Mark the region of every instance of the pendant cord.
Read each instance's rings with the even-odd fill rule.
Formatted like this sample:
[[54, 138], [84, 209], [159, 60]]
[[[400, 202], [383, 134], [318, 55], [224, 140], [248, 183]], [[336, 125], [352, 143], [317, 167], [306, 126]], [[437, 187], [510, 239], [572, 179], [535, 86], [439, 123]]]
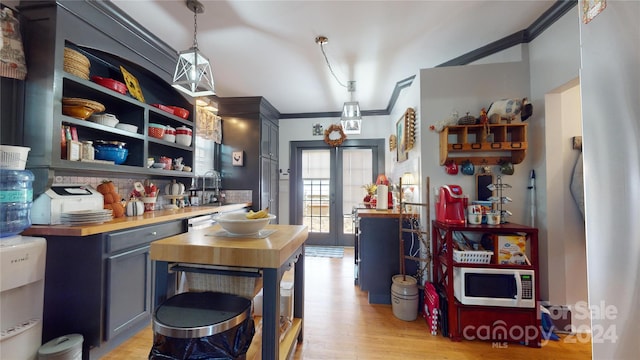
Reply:
[[198, 49], [197, 36], [197, 11], [194, 11], [194, 30], [193, 47], [196, 49]]
[[326, 54], [322, 43], [320, 43], [320, 47], [326, 63], [332, 75], [339, 84], [340, 85], [343, 87], [347, 88], [347, 85], [343, 84], [338, 78], [334, 72], [331, 66], [327, 56]]

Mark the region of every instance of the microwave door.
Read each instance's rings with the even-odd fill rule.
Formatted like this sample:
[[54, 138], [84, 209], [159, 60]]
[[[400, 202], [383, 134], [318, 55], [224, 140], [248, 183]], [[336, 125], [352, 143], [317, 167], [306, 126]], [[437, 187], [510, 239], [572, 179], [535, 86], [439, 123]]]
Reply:
[[518, 291], [517, 278], [513, 273], [495, 273], [467, 272], [465, 275], [464, 297], [469, 305], [506, 306], [517, 306]]

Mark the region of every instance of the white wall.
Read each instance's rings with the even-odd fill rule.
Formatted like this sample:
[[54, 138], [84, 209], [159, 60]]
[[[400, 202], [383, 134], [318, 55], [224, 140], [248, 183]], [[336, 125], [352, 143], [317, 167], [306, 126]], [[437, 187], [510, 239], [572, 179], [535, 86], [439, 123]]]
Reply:
[[[545, 95], [558, 89], [577, 78], [580, 61], [578, 21], [578, 6], [576, 6], [529, 44], [531, 91], [531, 101], [533, 105], [533, 115], [529, 120], [529, 149], [527, 155], [536, 174], [536, 190], [537, 202], [536, 225], [539, 229], [541, 284], [541, 298], [555, 305], [565, 304], [566, 299], [564, 291], [566, 283], [564, 275], [564, 259], [572, 254], [567, 254], [563, 242], [573, 234], [564, 235], [564, 223], [552, 220], [564, 218], [564, 207], [554, 203], [559, 198], [548, 193], [561, 187], [566, 188], [568, 184], [547, 174], [547, 168], [564, 169], [567, 165], [558, 154], [567, 145], [561, 135], [561, 112], [554, 118], [545, 118]], [[585, 272], [583, 268], [575, 269], [577, 273]], [[558, 263], [552, 259], [563, 259]]]
[[546, 206], [553, 215], [547, 219], [547, 234], [548, 238], [546, 258], [547, 265], [546, 270], [551, 275], [546, 299], [553, 305], [567, 305], [572, 311], [571, 322], [577, 332], [590, 332], [590, 318], [576, 310], [576, 305], [583, 306], [587, 303], [587, 278], [585, 226], [581, 213], [572, 196], [570, 187], [576, 162], [581, 159], [579, 150], [572, 149], [572, 137], [582, 135], [582, 123], [579, 81], [575, 79], [565, 85], [548, 93], [545, 97], [545, 118], [550, 123], [546, 130], [545, 140], [547, 159], [545, 168], [549, 185], [545, 187], [547, 198]]
[[585, 201], [589, 295], [590, 304], [598, 309], [608, 308], [617, 312], [607, 314], [594, 314], [592, 324], [594, 337], [593, 359], [637, 359], [640, 352], [640, 306], [640, 147], [637, 142], [640, 137], [640, 15], [640, 1], [607, 1], [606, 9], [589, 23], [580, 25], [580, 34], [582, 54], [581, 82], [584, 152]]
[[[340, 123], [340, 118], [313, 118], [311, 119], [279, 119], [279, 162], [280, 170], [279, 193], [279, 212], [278, 216], [280, 224], [289, 224], [289, 193], [290, 189], [288, 172], [290, 161], [290, 141], [323, 141], [324, 135], [313, 136], [313, 126], [316, 124], [321, 124], [323, 129], [327, 129], [331, 124]], [[347, 135], [347, 139], [377, 139], [384, 138], [388, 149], [388, 143], [390, 120], [389, 116], [370, 116], [362, 118], [362, 130], [360, 134]], [[386, 153], [385, 165], [391, 162], [390, 153]]]
[[[529, 77], [527, 61], [494, 64], [485, 64], [437, 68], [421, 70], [420, 76], [421, 86], [421, 112], [422, 126], [420, 132], [422, 147], [421, 169], [423, 178], [429, 176], [431, 180], [432, 194], [431, 209], [432, 219], [435, 215], [433, 196], [437, 195], [438, 186], [446, 184], [456, 184], [461, 186], [464, 193], [468, 194], [470, 199], [476, 199], [476, 177], [461, 174], [447, 175], [439, 162], [439, 132], [429, 130], [429, 126], [449, 117], [454, 109], [461, 116], [467, 112], [476, 117], [482, 107], [488, 108], [492, 101], [501, 99], [527, 97], [529, 92]], [[515, 166], [514, 175], [503, 175], [503, 182], [513, 186], [503, 194], [512, 198], [513, 202], [504, 206], [514, 214], [508, 221], [516, 223], [525, 224], [527, 213], [529, 167], [526, 156], [524, 162]], [[499, 166], [491, 166], [494, 176], [500, 175]]]
[[[420, 81], [419, 76], [416, 76], [411, 85], [403, 89], [390, 113], [390, 121], [388, 129], [390, 135], [396, 133], [396, 122], [404, 116], [405, 111], [409, 108], [413, 108], [416, 113], [415, 123], [416, 125], [416, 136], [413, 149], [408, 152], [407, 160], [401, 162], [397, 162], [397, 158], [396, 151], [388, 152], [390, 159], [386, 163], [386, 173], [390, 176], [394, 183], [398, 183], [401, 176], [406, 172], [412, 173], [416, 179], [420, 181], [419, 188], [422, 189], [424, 179], [420, 179], [420, 174], [421, 148], [423, 143], [420, 136], [420, 129], [424, 127], [420, 112]], [[417, 197], [415, 200], [420, 201]], [[417, 196], [420, 196], [420, 191]]]

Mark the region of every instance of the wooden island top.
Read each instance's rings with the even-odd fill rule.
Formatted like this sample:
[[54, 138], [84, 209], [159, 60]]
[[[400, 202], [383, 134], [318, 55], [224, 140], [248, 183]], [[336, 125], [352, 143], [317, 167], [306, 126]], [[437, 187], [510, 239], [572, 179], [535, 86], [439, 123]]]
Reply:
[[150, 256], [152, 260], [172, 262], [179, 262], [201, 264], [209, 264], [261, 268], [279, 268], [306, 241], [308, 234], [307, 227], [302, 225], [267, 225], [264, 230], [277, 230], [264, 238], [233, 237], [223, 236], [212, 236], [223, 229], [217, 224], [212, 226], [162, 239], [151, 243]]

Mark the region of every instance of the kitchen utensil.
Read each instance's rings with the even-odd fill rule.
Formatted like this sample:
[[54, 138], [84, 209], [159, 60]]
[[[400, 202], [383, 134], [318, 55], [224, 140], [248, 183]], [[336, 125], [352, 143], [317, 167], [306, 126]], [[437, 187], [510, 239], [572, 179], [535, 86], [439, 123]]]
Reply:
[[471, 224], [481, 224], [483, 215], [482, 212], [482, 206], [478, 204], [467, 205], [467, 219], [470, 225]]
[[115, 127], [122, 130], [128, 131], [133, 133], [137, 133], [138, 127], [134, 125], [123, 123], [119, 122], [121, 123], [116, 124]]
[[164, 141], [172, 142], [172, 143], [176, 141], [176, 129], [170, 126], [166, 126], [164, 134], [162, 137]]
[[508, 161], [505, 161], [500, 164], [500, 169], [502, 174], [507, 175], [513, 175], [514, 171], [514, 164]]
[[117, 165], [123, 164], [125, 162], [128, 155], [128, 149], [121, 147], [111, 146], [102, 144], [104, 145], [95, 145], [95, 159], [100, 160], [104, 160], [113, 161]]
[[276, 215], [270, 214], [265, 218], [253, 219], [247, 219], [245, 213], [233, 212], [235, 213], [224, 213], [214, 218], [217, 223], [226, 231], [234, 235], [249, 235], [258, 233], [261, 230], [272, 220], [276, 218]]
[[95, 76], [91, 76], [91, 80], [96, 83], [102, 86], [112, 90], [120, 93], [124, 95], [125, 94], [127, 93], [127, 88], [125, 84], [119, 81], [113, 79], [107, 78], [102, 77], [94, 75]]
[[87, 99], [80, 98], [76, 98], [62, 97], [62, 104], [69, 106], [77, 105], [86, 107], [93, 110], [95, 112], [100, 113], [105, 111], [105, 106], [99, 102]]
[[115, 115], [106, 113], [102, 113], [104, 114], [93, 114], [87, 119], [90, 121], [103, 125], [111, 127], [115, 127], [119, 122], [119, 121]]
[[80, 105], [63, 105], [62, 109], [62, 113], [65, 115], [84, 120], [88, 118], [93, 114], [94, 110], [90, 108]]
[[169, 113], [173, 114], [173, 109], [171, 107], [160, 104], [149, 104], [152, 106]]
[[166, 127], [164, 125], [152, 123], [149, 123], [148, 130], [148, 135], [155, 138], [162, 139], [164, 135]]
[[186, 119], [188, 118], [190, 112], [186, 109], [174, 106], [166, 106], [171, 109], [172, 109], [174, 115], [175, 115], [181, 118]]
[[501, 216], [500, 211], [492, 211], [488, 213], [487, 214], [487, 224], [490, 225], [499, 225], [501, 222]]
[[192, 141], [192, 131], [189, 127], [183, 126], [176, 128], [176, 143], [186, 146], [190, 146]]
[[454, 175], [458, 174], [458, 168], [457, 164], [453, 161], [449, 161], [445, 166], [445, 171], [447, 174]]
[[475, 168], [473, 164], [470, 160], [465, 160], [461, 166], [461, 170], [463, 174], [468, 175], [473, 175], [475, 172]]
[[165, 166], [163, 168], [167, 170], [171, 170], [172, 164], [172, 159], [167, 157], [162, 156], [159, 160], [159, 163], [161, 163]]

